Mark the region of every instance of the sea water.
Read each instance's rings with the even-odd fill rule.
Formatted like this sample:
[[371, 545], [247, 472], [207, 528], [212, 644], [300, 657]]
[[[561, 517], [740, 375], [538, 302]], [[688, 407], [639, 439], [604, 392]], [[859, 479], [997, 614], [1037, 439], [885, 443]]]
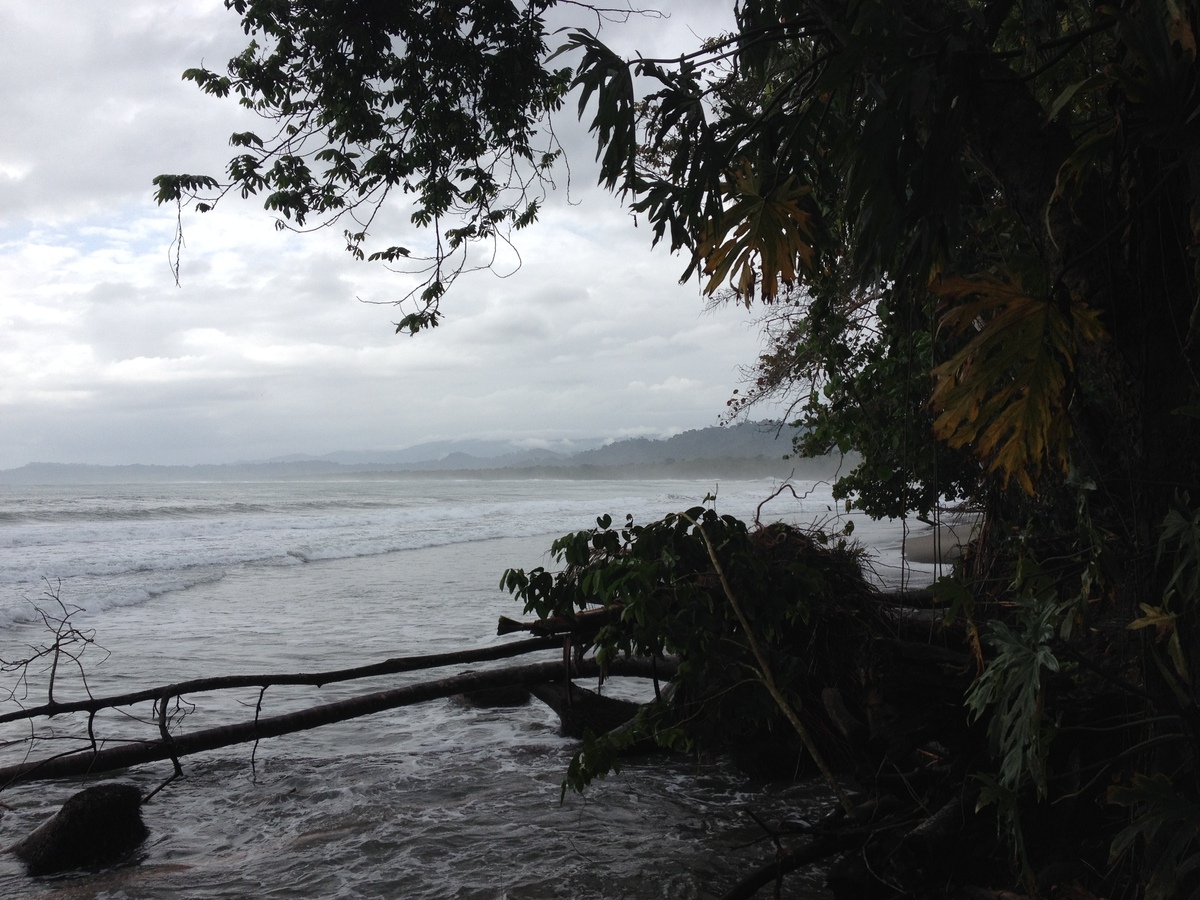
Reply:
[[[53, 640], [47, 628], [65, 617], [83, 639], [57, 660], [55, 699], [111, 694], [212, 675], [321, 671], [425, 654], [495, 646], [497, 616], [521, 617], [521, 607], [497, 587], [504, 568], [555, 564], [546, 551], [555, 536], [593, 526], [598, 515], [644, 522], [714, 500], [720, 513], [816, 524], [832, 533], [850, 521], [823, 485], [800, 484], [761, 507], [778, 486], [768, 482], [385, 479], [0, 487], [0, 658], [25, 660]], [[30, 880], [11, 856], [0, 856], [0, 897], [130, 897], [695, 898], [718, 896], [750, 868], [771, 859], [772, 845], [754, 819], [813, 819], [832, 805], [822, 786], [755, 784], [724, 761], [659, 756], [635, 760], [582, 796], [561, 793], [561, 780], [577, 743], [558, 734], [556, 717], [542, 705], [479, 710], [448, 699], [183, 759], [184, 777], [169, 784], [143, 811], [152, 834], [134, 865], [95, 874]], [[193, 695], [170, 712], [173, 730], [189, 731], [289, 710], [470, 669], [459, 667], [320, 688], [277, 688]], [[75, 781], [11, 786], [3, 792], [0, 841], [16, 842], [86, 782]], [[0, 761], [45, 755], [77, 747], [86, 722], [61, 716], [29, 747], [29, 726], [4, 726]], [[881, 582], [927, 581], [931, 572], [901, 566], [897, 526], [855, 520]], [[46, 702], [50, 658], [8, 674], [1, 711]], [[116, 742], [155, 736], [149, 703], [97, 718], [97, 736]], [[169, 761], [115, 775], [151, 791], [172, 772]], [[819, 878], [789, 878], [791, 896], [819, 897]], [[556, 659], [552, 651], [521, 662]], [[628, 697], [648, 688], [626, 685]]]

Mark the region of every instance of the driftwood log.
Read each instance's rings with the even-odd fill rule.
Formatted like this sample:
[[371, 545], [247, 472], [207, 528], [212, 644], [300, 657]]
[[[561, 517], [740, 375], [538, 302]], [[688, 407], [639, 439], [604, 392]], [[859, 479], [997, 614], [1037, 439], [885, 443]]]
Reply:
[[523, 622], [501, 615], [498, 621], [497, 634], [501, 636], [518, 631], [526, 631], [534, 635], [543, 636], [566, 634], [578, 635], [595, 633], [604, 626], [619, 619], [621, 611], [619, 607], [607, 607], [583, 611], [570, 618], [559, 616], [527, 622]]
[[[562, 662], [555, 661], [459, 675], [376, 692], [281, 715], [256, 717], [249, 721], [160, 738], [92, 748], [0, 768], [0, 784], [91, 775], [155, 761], [172, 760], [195, 753], [288, 734], [402, 707], [470, 692], [515, 685], [531, 685], [562, 680], [564, 670]], [[649, 661], [617, 659], [609, 662], [603, 669], [606, 674], [651, 677], [655, 670]], [[127, 699], [136, 695], [144, 700], [181, 694], [178, 685], [118, 697], [121, 706], [133, 702]], [[572, 666], [571, 677], [598, 677], [602, 670], [596, 662], [587, 659]], [[56, 704], [58, 713], [67, 707], [85, 708], [90, 712], [115, 704], [113, 698], [98, 698], [84, 707], [79, 704]], [[308, 681], [275, 682], [268, 676], [253, 676], [255, 685], [277, 683], [313, 683]], [[228, 676], [223, 679], [209, 679], [203, 683], [222, 681], [242, 686], [242, 676]]]
[[89, 698], [67, 702], [54, 701], [38, 706], [25, 708], [0, 715], [0, 724], [44, 716], [50, 717], [71, 712], [91, 712], [149, 701], [156, 701], [205, 692], [246, 687], [266, 687], [282, 685], [321, 686], [347, 681], [470, 663], [498, 660], [562, 646], [560, 641], [546, 638], [535, 639], [466, 651], [394, 658], [370, 665], [308, 673], [239, 675], [217, 676], [190, 680], [113, 696]]

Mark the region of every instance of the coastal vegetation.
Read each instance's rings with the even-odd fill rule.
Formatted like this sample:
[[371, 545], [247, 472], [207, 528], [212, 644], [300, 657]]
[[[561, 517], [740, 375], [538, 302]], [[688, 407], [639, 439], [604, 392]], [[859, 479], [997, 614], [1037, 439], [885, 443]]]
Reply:
[[[939, 627], [922, 640], [886, 629], [834, 556], [816, 565], [797, 536], [693, 511], [655, 523], [610, 524], [559, 541], [562, 572], [511, 573], [509, 583], [537, 613], [572, 614], [598, 600], [623, 609], [621, 625], [600, 636], [602, 654], [673, 649], [683, 654], [677, 692], [644, 721], [645, 732], [670, 745], [699, 746], [730, 717], [760, 727], [828, 698], [828, 723], [866, 754], [848, 763], [866, 797], [846, 815], [852, 824], [813, 836], [862, 865], [843, 882], [845, 896], [995, 896], [1002, 889], [1079, 898], [1196, 896], [1200, 891], [1200, 616], [1200, 474], [1197, 333], [1200, 328], [1200, 6], [1193, 0], [784, 0], [735, 3], [736, 28], [672, 59], [622, 58], [588, 28], [612, 13], [575, 3], [580, 25], [551, 41], [546, 22], [553, 0], [489, 3], [227, 0], [253, 40], [224, 72], [192, 68], [184, 77], [261, 113], [272, 132], [233, 134], [236, 153], [224, 176], [160, 175], [157, 199], [210, 211], [227, 192], [261, 196], [281, 228], [339, 223], [353, 255], [422, 272], [396, 329], [410, 334], [438, 325], [447, 289], [469, 265], [466, 252], [533, 225], [562, 153], [549, 122], [570, 97], [595, 136], [600, 182], [618, 195], [715, 302], [759, 304], [769, 345], [730, 414], [782, 397], [803, 426], [800, 453], [856, 450], [860, 462], [838, 482], [837, 492], [867, 514], [936, 516], [945, 503], [964, 503], [981, 517], [978, 536], [953, 574], [933, 587]], [[390, 201], [412, 204], [411, 224], [429, 237], [372, 248], [374, 213]], [[569, 777], [580, 783], [610, 765], [606, 748], [592, 741]], [[838, 660], [839, 638], [814, 651], [824, 627], [860, 633], [857, 660]], [[976, 847], [967, 873], [947, 836], [960, 833]], [[909, 723], [902, 737], [870, 711]], [[896, 702], [878, 703], [876, 671]]]

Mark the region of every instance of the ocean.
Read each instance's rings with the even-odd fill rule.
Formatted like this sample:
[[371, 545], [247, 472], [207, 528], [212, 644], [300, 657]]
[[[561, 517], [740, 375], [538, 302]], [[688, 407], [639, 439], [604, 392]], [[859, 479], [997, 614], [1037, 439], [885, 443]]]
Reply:
[[[0, 487], [0, 657], [8, 663], [29, 657], [50, 638], [44, 619], [69, 617], [81, 640], [54, 670], [56, 700], [117, 693], [209, 675], [332, 670], [406, 656], [488, 647], [515, 639], [495, 636], [498, 615], [521, 618], [521, 606], [497, 587], [504, 568], [553, 564], [545, 551], [560, 534], [591, 527], [600, 514], [643, 522], [694, 506], [715, 493], [718, 511], [750, 519], [776, 486], [769, 482], [382, 479]], [[93, 874], [29, 880], [11, 855], [0, 855], [0, 897], [702, 898], [719, 896], [751, 868], [769, 860], [774, 848], [755, 821], [820, 817], [833, 803], [820, 784], [757, 784], [723, 759], [638, 758], [582, 796], [560, 798], [562, 776], [578, 743], [559, 735], [556, 716], [537, 702], [518, 708], [478, 709], [447, 699], [183, 759], [184, 773], [143, 808], [151, 834], [135, 864]], [[264, 715], [468, 670], [462, 667], [314, 688], [276, 688], [191, 696], [172, 713], [172, 727], [185, 731], [251, 719], [259, 701]], [[0, 841], [18, 841], [86, 782], [78, 780], [12, 786], [0, 793]], [[900, 565], [901, 526], [854, 517], [854, 536], [870, 549], [876, 577], [886, 585], [929, 583], [931, 568]], [[823, 484], [802, 484], [764, 505], [761, 516], [841, 530], [849, 519]], [[46, 702], [49, 660], [3, 672], [0, 711]], [[154, 736], [146, 704], [95, 720], [96, 735], [115, 742]], [[60, 716], [38, 734], [35, 757], [76, 747], [85, 720]], [[0, 763], [14, 762], [30, 752], [28, 726], [0, 726]], [[169, 761], [101, 777], [134, 782], [148, 793], [171, 773]], [[789, 896], [820, 898], [820, 878], [789, 877]], [[645, 684], [605, 686], [633, 699], [645, 695]], [[552, 660], [550, 651], [519, 662]]]

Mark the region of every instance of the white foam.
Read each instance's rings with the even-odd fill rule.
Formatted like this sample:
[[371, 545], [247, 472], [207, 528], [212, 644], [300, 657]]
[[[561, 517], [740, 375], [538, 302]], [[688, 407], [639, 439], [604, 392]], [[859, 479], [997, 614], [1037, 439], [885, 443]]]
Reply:
[[[48, 587], [91, 615], [204, 583], [240, 566], [292, 566], [314, 561], [355, 558], [429, 547], [471, 543], [500, 537], [557, 534], [593, 527], [598, 516], [609, 513], [616, 528], [630, 515], [639, 524], [700, 503], [708, 492], [718, 492], [718, 511], [750, 519], [771, 489], [769, 482], [738, 482], [722, 487], [705, 482], [596, 482], [536, 481], [484, 482], [446, 481], [296, 482], [241, 484], [88, 486], [86, 494], [72, 494], [72, 488], [32, 488], [27, 495], [9, 495], [0, 518], [0, 624], [30, 620], [29, 601], [37, 601]], [[825, 488], [802, 501], [777, 498], [765, 512], [793, 520], [811, 520], [832, 508]]]

